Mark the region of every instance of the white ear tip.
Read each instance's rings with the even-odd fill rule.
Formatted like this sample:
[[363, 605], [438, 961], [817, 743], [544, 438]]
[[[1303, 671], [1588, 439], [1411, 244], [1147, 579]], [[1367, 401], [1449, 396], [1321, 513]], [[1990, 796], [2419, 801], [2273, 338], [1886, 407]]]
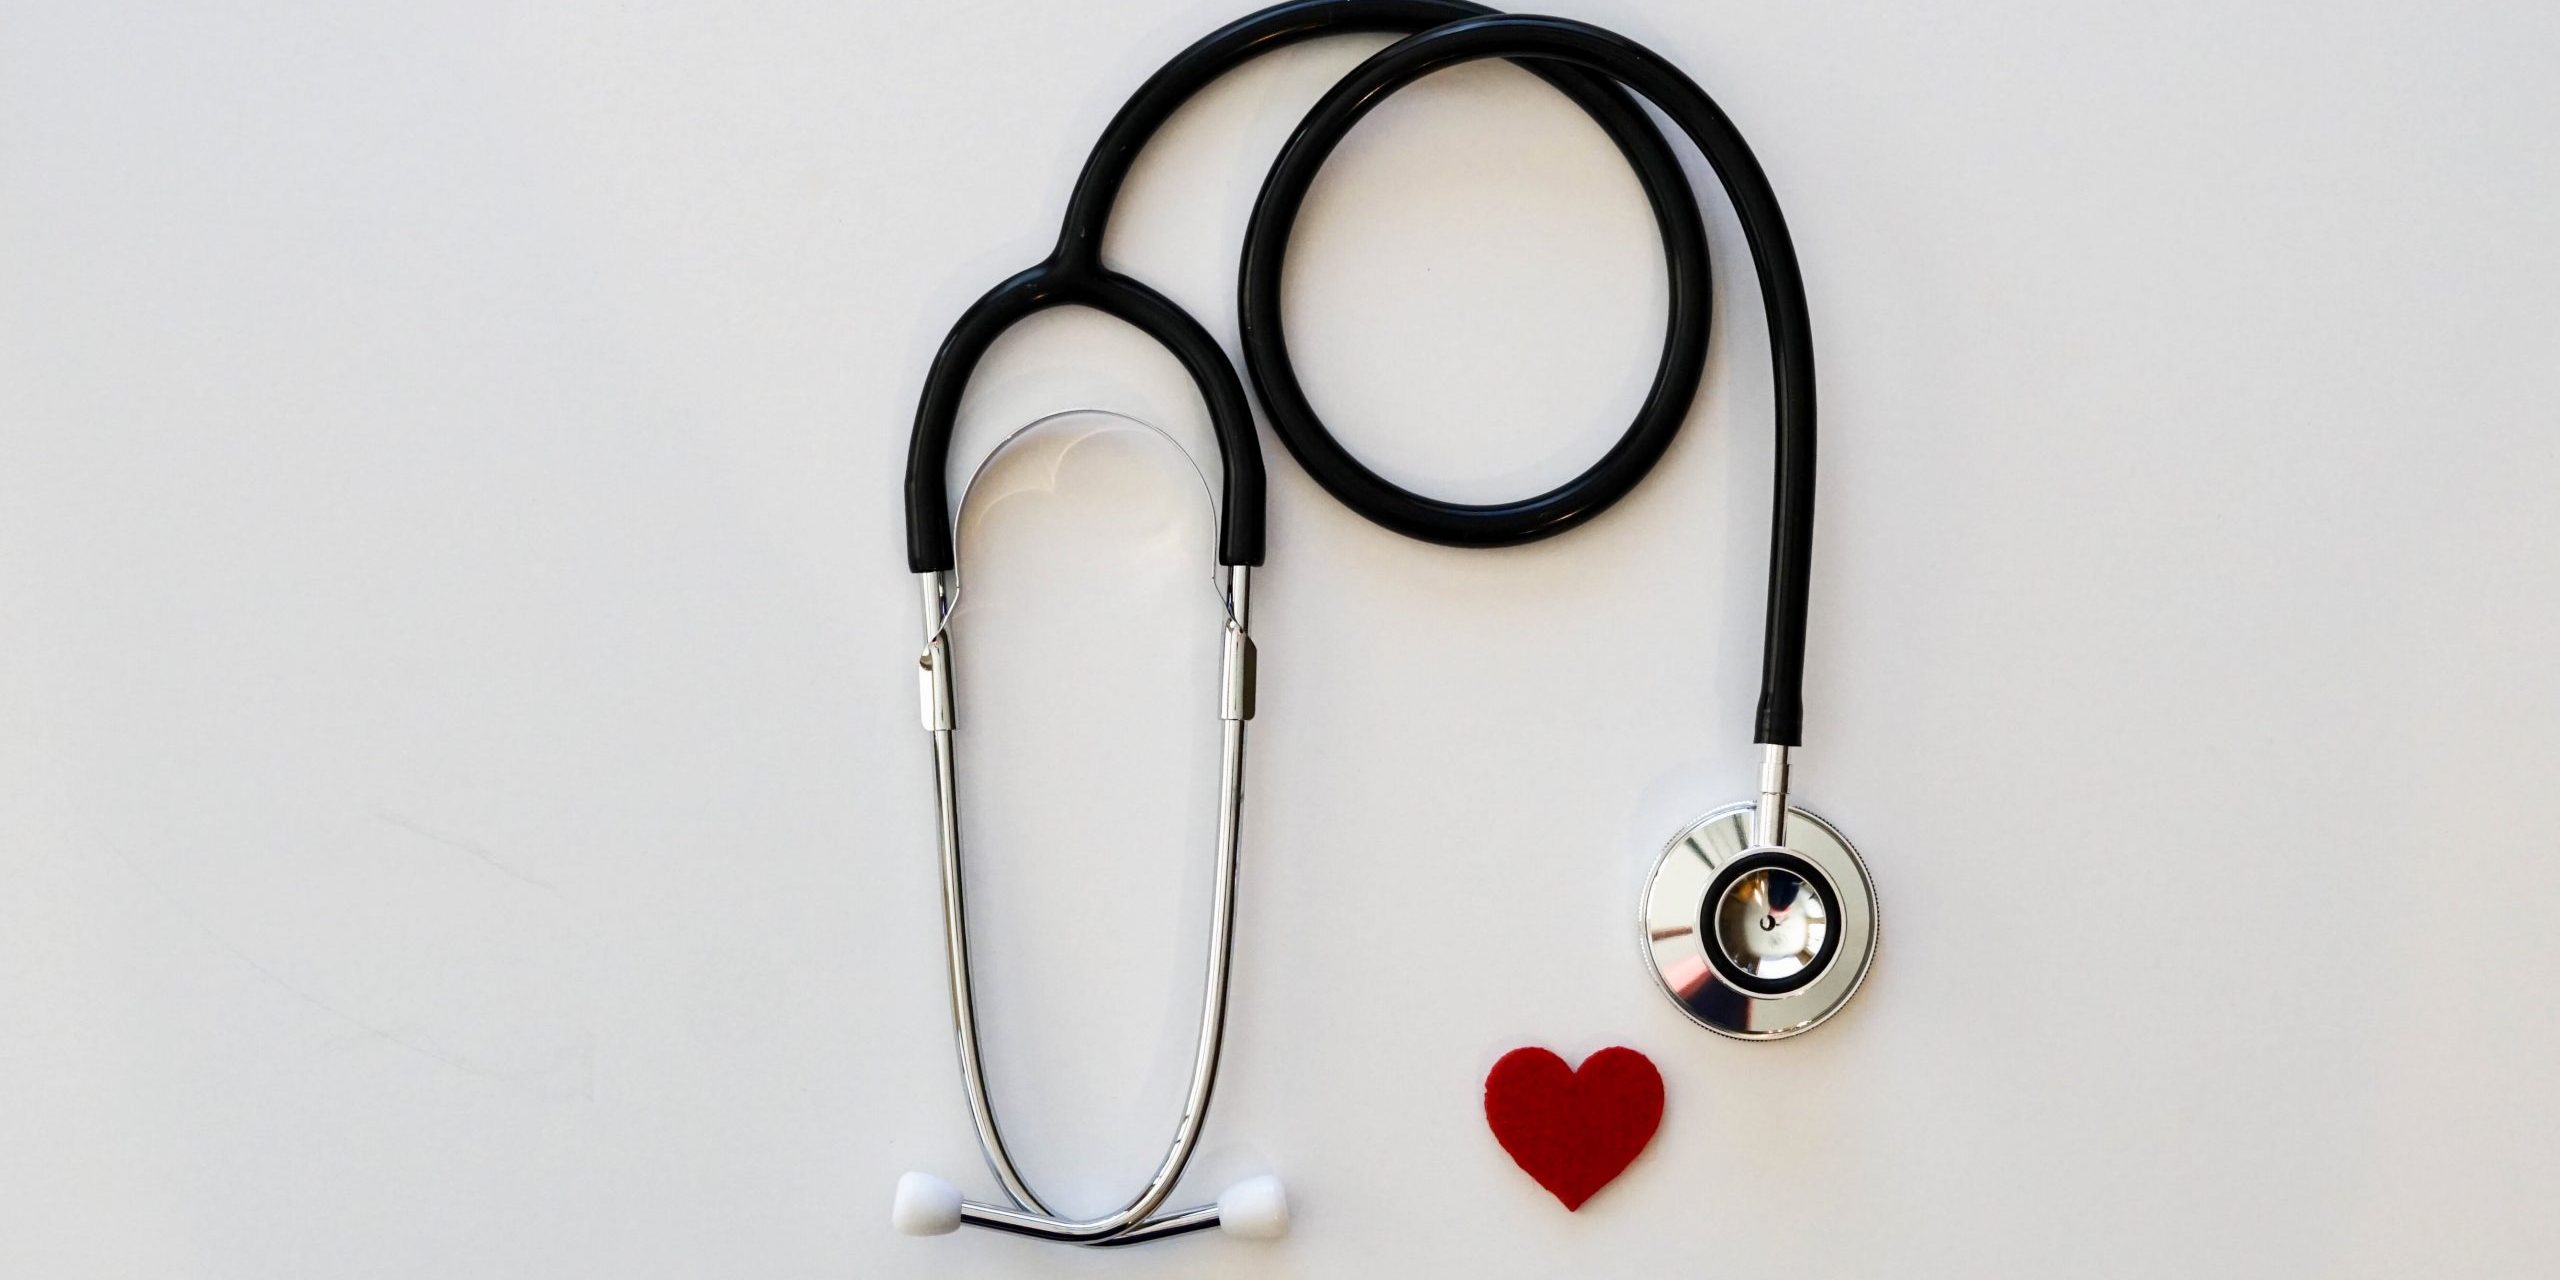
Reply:
[[896, 1230], [907, 1235], [940, 1235], [955, 1231], [961, 1224], [962, 1196], [957, 1187], [942, 1179], [923, 1172], [907, 1172], [899, 1180], [893, 1205], [891, 1220]]
[[1249, 1239], [1275, 1239], [1287, 1234], [1290, 1216], [1284, 1185], [1276, 1176], [1264, 1175], [1247, 1179], [1228, 1188], [1218, 1199], [1220, 1229], [1231, 1235]]

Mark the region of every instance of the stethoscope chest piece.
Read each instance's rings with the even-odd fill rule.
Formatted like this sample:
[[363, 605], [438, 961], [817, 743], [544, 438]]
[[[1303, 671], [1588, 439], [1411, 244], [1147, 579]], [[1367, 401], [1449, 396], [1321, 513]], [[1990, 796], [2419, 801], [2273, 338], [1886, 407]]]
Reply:
[[1693, 1020], [1722, 1035], [1757, 1040], [1784, 1038], [1811, 1029], [1836, 1013], [1858, 991], [1872, 963], [1878, 935], [1875, 897], [1863, 860], [1835, 827], [1802, 809], [1788, 806], [1784, 846], [1752, 844], [1754, 804], [1747, 801], [1716, 810], [1669, 843], [1647, 884], [1642, 921], [1647, 960], [1662, 988]]

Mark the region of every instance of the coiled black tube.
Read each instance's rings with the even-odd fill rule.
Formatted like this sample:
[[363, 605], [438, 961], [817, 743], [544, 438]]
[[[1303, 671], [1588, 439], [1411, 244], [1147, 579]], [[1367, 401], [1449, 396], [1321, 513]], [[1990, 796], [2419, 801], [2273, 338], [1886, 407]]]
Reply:
[[[1460, 0], [1294, 0], [1250, 15], [1193, 44], [1143, 84], [1107, 127], [1080, 175], [1052, 254], [979, 298], [952, 329], [928, 372], [911, 441], [906, 486], [910, 569], [923, 573], [954, 565], [945, 470], [960, 398], [983, 353], [1010, 326], [1048, 306], [1087, 305], [1133, 324], [1176, 355], [1203, 393], [1222, 456], [1219, 561], [1258, 565], [1264, 550], [1264, 471], [1241, 384], [1212, 337], [1169, 299], [1099, 261], [1107, 220], [1134, 158], [1165, 120], [1198, 90], [1254, 56], [1309, 37], [1365, 31], [1417, 32], [1364, 62], [1322, 98], [1292, 136], [1266, 180], [1246, 237], [1238, 290], [1247, 364], [1256, 392], [1284, 445], [1329, 492], [1368, 519], [1407, 535], [1460, 546], [1502, 546], [1551, 536], [1593, 518], [1641, 482], [1681, 427], [1702, 373], [1709, 334], [1710, 267], [1702, 221], [1677, 157], [1621, 83], [1651, 98], [1704, 152], [1732, 198], [1755, 259], [1771, 332], [1779, 432], [1763, 679], [1756, 727], [1758, 741], [1791, 745], [1799, 741], [1813, 490], [1814, 406], [1810, 333], [1799, 272], [1777, 202], [1747, 145], [1711, 99], [1663, 59], [1611, 32], [1561, 19], [1506, 15]], [[1670, 289], [1664, 352], [1643, 406], [1625, 435], [1586, 471], [1548, 492], [1511, 503], [1467, 506], [1416, 495], [1377, 476], [1342, 448], [1311, 409], [1291, 367], [1280, 320], [1280, 279], [1291, 227], [1316, 172], [1345, 134], [1386, 95], [1432, 70], [1489, 57], [1517, 59], [1589, 113], [1633, 166], [1663, 234]]]
[[1292, 455], [1338, 500], [1379, 524], [1417, 538], [1463, 546], [1505, 545], [1546, 537], [1587, 520], [1632, 489], [1659, 458], [1684, 421], [1705, 359], [1708, 325], [1703, 236], [1664, 235], [1672, 282], [1665, 351], [1649, 393], [1627, 433], [1587, 470], [1549, 492], [1515, 502], [1468, 506], [1414, 494], [1380, 477], [1345, 451], [1312, 410], [1291, 365], [1281, 318], [1281, 280], [1292, 224], [1323, 161], [1358, 121], [1395, 90], [1435, 70], [1489, 57], [1586, 67], [1637, 90], [1677, 123], [1706, 156], [1730, 195], [1756, 265], [1770, 330], [1778, 426], [1773, 530], [1757, 740], [1788, 745], [1798, 743], [1814, 485], [1814, 376], [1810, 326], [1800, 273], [1777, 199], [1744, 139], [1713, 101], [1673, 65], [1633, 42], [1598, 27], [1549, 16], [1495, 15], [1455, 22], [1410, 37], [1368, 59], [1326, 93], [1299, 125], [1266, 178], [1246, 235], [1238, 298], [1248, 367], [1265, 412]]
[[[1101, 264], [1100, 252], [1109, 217], [1132, 163], [1165, 120], [1202, 88], [1256, 56], [1309, 38], [1365, 32], [1410, 33], [1495, 11], [1463, 0], [1295, 0], [1249, 15], [1196, 42], [1150, 77], [1119, 110], [1090, 154], [1069, 202], [1059, 241], [1047, 259], [996, 286], [969, 308], [951, 330], [928, 371], [911, 441], [906, 482], [910, 569], [921, 573], [953, 565], [946, 472], [950, 440], [963, 390], [986, 350], [1011, 326], [1048, 307], [1083, 304], [1125, 320], [1167, 348], [1182, 363], [1204, 396], [1222, 456], [1219, 550], [1221, 564], [1258, 564], [1263, 560], [1265, 478], [1243, 387], [1223, 352], [1200, 325], [1160, 293]], [[1530, 67], [1590, 115], [1636, 166], [1668, 240], [1703, 246], [1703, 226], [1677, 156], [1631, 97], [1605, 79], [1568, 66]], [[1674, 281], [1674, 296], [1706, 294], [1705, 254], [1691, 254], [1695, 279]]]

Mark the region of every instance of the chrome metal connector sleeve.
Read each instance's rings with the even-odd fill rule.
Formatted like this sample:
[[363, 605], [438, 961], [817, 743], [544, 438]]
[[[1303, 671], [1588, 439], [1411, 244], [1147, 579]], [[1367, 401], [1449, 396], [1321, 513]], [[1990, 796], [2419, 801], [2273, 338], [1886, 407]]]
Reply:
[[1228, 585], [1226, 596], [1228, 619], [1225, 632], [1221, 674], [1220, 719], [1228, 721], [1252, 720], [1255, 712], [1256, 684], [1256, 650], [1247, 628], [1249, 609], [1249, 566], [1232, 566], [1227, 569]]
[[923, 612], [923, 647], [919, 656], [920, 706], [923, 727], [930, 732], [948, 732], [954, 728], [954, 699], [950, 651], [946, 629], [953, 592], [948, 572], [932, 571], [918, 574]]
[[1764, 743], [1758, 794], [1751, 821], [1751, 842], [1754, 847], [1783, 847], [1785, 843], [1785, 818], [1788, 802], [1791, 747]]

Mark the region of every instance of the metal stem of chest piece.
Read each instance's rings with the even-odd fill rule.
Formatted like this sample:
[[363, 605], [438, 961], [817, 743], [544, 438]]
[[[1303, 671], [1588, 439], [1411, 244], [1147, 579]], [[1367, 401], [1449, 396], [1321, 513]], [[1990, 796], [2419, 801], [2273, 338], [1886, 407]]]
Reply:
[[1785, 843], [1791, 747], [1778, 744], [1762, 744], [1762, 760], [1758, 793], [1751, 820], [1751, 844], [1756, 847], [1783, 847]]

